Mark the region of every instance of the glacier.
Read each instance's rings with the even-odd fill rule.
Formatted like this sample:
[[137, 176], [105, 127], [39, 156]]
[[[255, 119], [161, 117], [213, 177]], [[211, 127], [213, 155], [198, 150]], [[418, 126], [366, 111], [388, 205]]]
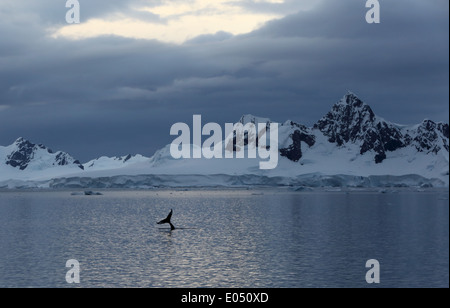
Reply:
[[155, 189], [178, 188], [290, 188], [297, 191], [302, 191], [308, 188], [353, 188], [357, 189], [386, 188], [441, 188], [446, 187], [445, 183], [438, 179], [427, 179], [418, 175], [390, 176], [372, 176], [326, 175], [317, 173], [301, 175], [296, 177], [276, 177], [248, 175], [230, 175], [224, 174], [202, 175], [134, 175], [128, 176], [124, 175], [105, 177], [75, 177], [36, 181], [29, 181], [13, 180], [0, 182], [0, 189]]

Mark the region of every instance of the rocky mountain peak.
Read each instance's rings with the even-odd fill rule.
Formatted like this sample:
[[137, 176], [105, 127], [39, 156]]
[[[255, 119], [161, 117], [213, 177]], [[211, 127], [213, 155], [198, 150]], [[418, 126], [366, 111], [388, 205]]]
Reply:
[[6, 158], [6, 164], [18, 169], [23, 170], [27, 169], [30, 164], [36, 159], [43, 160], [44, 156], [48, 159], [45, 160], [50, 162], [51, 166], [62, 166], [74, 164], [78, 166], [81, 169], [85, 169], [84, 168], [79, 161], [74, 159], [69, 154], [60, 151], [55, 153], [50, 149], [41, 144], [35, 144], [20, 136], [13, 144], [11, 153], [8, 154]]
[[320, 130], [324, 135], [328, 137], [329, 142], [342, 146], [347, 143], [351, 143], [360, 145], [360, 155], [370, 151], [374, 151], [375, 155], [374, 159], [376, 163], [381, 163], [386, 157], [386, 151], [394, 151], [406, 145], [402, 133], [398, 127], [377, 117], [370, 106], [365, 103], [354, 93], [349, 92], [331, 108], [333, 109], [314, 125], [314, 129]]
[[324, 135], [328, 137], [331, 143], [337, 143], [338, 146], [342, 146], [344, 143], [351, 142], [355, 142], [358, 140], [364, 140], [366, 132], [370, 131], [373, 127], [376, 121], [376, 117], [370, 106], [366, 104], [353, 93], [349, 91], [341, 100], [337, 102], [327, 114], [314, 125], [314, 129], [319, 129]]

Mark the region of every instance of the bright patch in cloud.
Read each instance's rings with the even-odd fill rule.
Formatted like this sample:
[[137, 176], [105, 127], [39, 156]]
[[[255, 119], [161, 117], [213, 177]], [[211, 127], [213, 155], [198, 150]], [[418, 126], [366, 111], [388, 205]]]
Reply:
[[[147, 6], [135, 8], [135, 11], [152, 13], [159, 16], [163, 22], [147, 21], [143, 19], [138, 19], [123, 14], [117, 15], [112, 19], [91, 19], [76, 25], [66, 25], [60, 28], [51, 30], [54, 38], [62, 37], [70, 39], [81, 39], [95, 37], [103, 35], [116, 35], [124, 37], [143, 39], [155, 39], [166, 42], [175, 43], [182, 43], [199, 35], [216, 33], [220, 31], [228, 32], [236, 35], [250, 32], [260, 27], [267, 21], [283, 17], [280, 13], [271, 13], [253, 12], [239, 5], [242, 0], [194, 0], [190, 1], [166, 1], [162, 5], [151, 7]], [[256, 3], [282, 4], [285, 0], [255, 0]]]

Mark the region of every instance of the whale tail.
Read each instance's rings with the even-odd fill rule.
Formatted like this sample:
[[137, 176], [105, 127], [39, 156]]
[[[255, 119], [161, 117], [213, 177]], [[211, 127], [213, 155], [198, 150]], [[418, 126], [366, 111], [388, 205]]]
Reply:
[[171, 230], [175, 230], [175, 228], [171, 222], [171, 219], [173, 212], [172, 208], [171, 210], [167, 217], [164, 219], [158, 222], [157, 224], [163, 224], [168, 223], [170, 225], [171, 229]]

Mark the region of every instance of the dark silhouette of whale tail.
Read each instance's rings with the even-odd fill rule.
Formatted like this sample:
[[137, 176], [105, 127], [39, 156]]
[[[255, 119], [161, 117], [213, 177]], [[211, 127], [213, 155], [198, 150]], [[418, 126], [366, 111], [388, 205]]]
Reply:
[[168, 223], [170, 225], [171, 229], [171, 230], [175, 230], [175, 228], [171, 222], [171, 219], [173, 212], [172, 208], [171, 210], [167, 217], [164, 219], [158, 222], [157, 224], [163, 224]]

